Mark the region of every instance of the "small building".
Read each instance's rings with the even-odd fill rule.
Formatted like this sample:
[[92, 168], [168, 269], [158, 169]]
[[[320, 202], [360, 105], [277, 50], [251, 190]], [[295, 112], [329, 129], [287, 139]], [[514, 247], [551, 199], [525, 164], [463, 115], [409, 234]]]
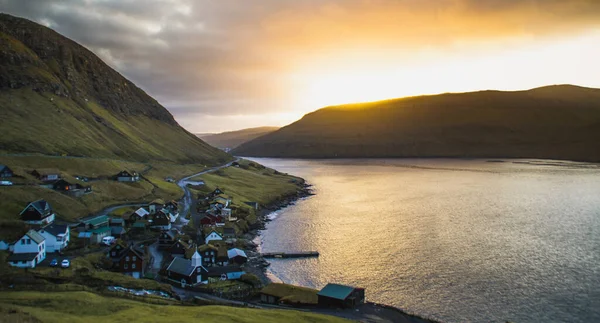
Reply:
[[[82, 219], [80, 223], [77, 228], [80, 233], [79, 238], [88, 238], [90, 243], [96, 244], [101, 242], [103, 237], [110, 236], [112, 230], [109, 224], [109, 217], [105, 215], [99, 215], [95, 216], [90, 216]], [[80, 234], [82, 233], [89, 233], [87, 234]]]
[[124, 219], [120, 218], [110, 218], [109, 221], [109, 226], [111, 229], [111, 235], [116, 238], [122, 238], [126, 233], [126, 231], [124, 225]]
[[38, 169], [32, 171], [31, 174], [32, 175], [37, 179], [44, 182], [53, 181], [55, 181], [61, 178], [61, 172], [55, 169]]
[[365, 292], [364, 288], [360, 288], [331, 283], [327, 285], [317, 293], [319, 306], [325, 307], [348, 308], [353, 308], [365, 303]]
[[114, 176], [115, 179], [120, 182], [137, 182], [141, 179], [138, 173], [125, 170], [123, 170]]
[[207, 274], [209, 282], [214, 282], [226, 280], [237, 280], [241, 278], [245, 273], [240, 267], [236, 266], [214, 266], [207, 268], [208, 272]]
[[33, 230], [29, 230], [23, 237], [15, 242], [13, 248], [13, 252], [7, 259], [10, 265], [21, 268], [34, 268], [46, 258], [46, 253], [45, 238], [37, 232]]
[[8, 166], [0, 164], [0, 178], [4, 179], [6, 178], [10, 178], [14, 176], [14, 173]]
[[124, 249], [122, 244], [118, 244], [110, 250], [110, 256], [113, 262], [113, 271], [119, 272], [137, 279], [142, 278], [144, 275], [146, 264], [145, 256], [142, 251], [136, 249], [132, 246], [126, 247]]
[[211, 199], [214, 198], [214, 197], [224, 193], [218, 186], [213, 192], [209, 193], [208, 197]]
[[216, 264], [216, 260], [219, 249], [212, 245], [208, 245], [206, 244], [201, 246], [197, 249], [200, 254], [202, 257], [203, 261], [203, 265], [206, 267], [210, 267]]
[[91, 186], [85, 186], [78, 184], [74, 184], [70, 183], [63, 179], [60, 179], [55, 181], [46, 183], [41, 185], [41, 186], [49, 188], [67, 195], [74, 197], [80, 197], [88, 193], [92, 192]]
[[217, 253], [215, 259], [214, 264], [218, 266], [226, 266], [229, 264], [229, 260], [227, 247], [223, 240], [211, 240], [210, 245], [216, 248], [217, 248]]
[[198, 252], [194, 252], [190, 260], [183, 257], [175, 257], [168, 266], [165, 271], [169, 280], [180, 283], [182, 287], [189, 286], [193, 286], [208, 282], [207, 269], [202, 266], [202, 258]]
[[234, 228], [232, 227], [224, 227], [223, 230], [223, 237], [226, 239], [231, 239], [236, 238], [236, 232]]
[[177, 256], [183, 257], [184, 254], [185, 256], [186, 251], [190, 249], [190, 243], [187, 242], [180, 239], [179, 239], [170, 247], [169, 247], [168, 251], [171, 255], [176, 257]]
[[46, 253], [60, 252], [68, 246], [70, 239], [70, 231], [68, 225], [51, 224], [37, 231], [45, 238], [46, 244]]
[[248, 258], [246, 254], [243, 250], [237, 248], [233, 248], [233, 249], [228, 250], [227, 254], [228, 254], [229, 263], [232, 264], [242, 265], [246, 263], [248, 260]]
[[174, 230], [169, 230], [161, 232], [158, 238], [158, 248], [161, 249], [167, 249], [174, 245], [176, 243], [176, 239], [178, 232]]
[[167, 209], [163, 209], [153, 214], [150, 226], [152, 229], [165, 230], [170, 230], [171, 228], [171, 218], [169, 213]]
[[30, 203], [21, 211], [20, 216], [22, 220], [26, 223], [36, 225], [45, 225], [53, 223], [55, 219], [55, 215], [49, 203], [41, 199]]
[[152, 214], [156, 213], [157, 212], [162, 209], [165, 205], [165, 202], [161, 199], [155, 199], [148, 205], [149, 213]]
[[205, 244], [209, 244], [211, 241], [218, 240], [220, 241], [224, 239], [223, 238], [222, 235], [217, 232], [213, 230], [206, 236], [205, 240]]

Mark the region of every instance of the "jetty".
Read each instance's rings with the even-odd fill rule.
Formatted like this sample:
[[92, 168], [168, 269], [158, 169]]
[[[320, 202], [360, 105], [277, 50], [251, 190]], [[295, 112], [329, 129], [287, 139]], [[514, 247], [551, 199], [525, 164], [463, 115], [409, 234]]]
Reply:
[[316, 257], [320, 256], [318, 251], [307, 251], [305, 252], [274, 252], [262, 253], [261, 255], [265, 258], [301, 258], [312, 257]]

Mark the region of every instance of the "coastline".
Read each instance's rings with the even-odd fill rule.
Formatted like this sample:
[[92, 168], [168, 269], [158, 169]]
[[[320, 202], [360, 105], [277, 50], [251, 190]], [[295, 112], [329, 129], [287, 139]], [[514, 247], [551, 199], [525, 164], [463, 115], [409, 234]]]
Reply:
[[[249, 260], [244, 269], [249, 273], [256, 275], [264, 286], [271, 283], [285, 283], [268, 269], [270, 263], [261, 256], [260, 235], [261, 231], [266, 230], [266, 223], [275, 220], [268, 217], [272, 214], [293, 205], [298, 201], [309, 196], [315, 195], [312, 191], [312, 185], [303, 182], [303, 187], [294, 194], [283, 197], [283, 199], [265, 207], [260, 210], [258, 216], [258, 222], [248, 233], [244, 234], [244, 239], [248, 241], [246, 248], [249, 256]], [[308, 309], [311, 312], [335, 316], [358, 321], [378, 317], [386, 322], [434, 323], [440, 323], [440, 321], [425, 318], [418, 315], [408, 313], [402, 309], [393, 306], [366, 301], [360, 310], [335, 310], [318, 308]]]

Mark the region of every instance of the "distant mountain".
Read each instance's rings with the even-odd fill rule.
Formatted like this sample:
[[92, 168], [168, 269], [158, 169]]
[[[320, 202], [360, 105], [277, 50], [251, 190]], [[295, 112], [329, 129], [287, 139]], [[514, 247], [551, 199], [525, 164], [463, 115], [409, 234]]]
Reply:
[[306, 115], [300, 120], [279, 130], [244, 144], [232, 151], [233, 155], [246, 156], [308, 158], [401, 157], [427, 157], [538, 158], [589, 161], [600, 161], [600, 90], [567, 85], [561, 85], [514, 92], [486, 91], [467, 93], [412, 97], [377, 102], [327, 107]]
[[171, 114], [155, 100], [107, 65], [94, 54], [82, 46], [50, 29], [25, 19], [0, 13], [0, 130], [0, 153], [40, 153], [44, 154], [118, 158], [144, 161], [149, 159], [212, 164], [231, 159], [229, 155], [208, 145], [178, 125]]
[[232, 149], [246, 142], [270, 133], [275, 131], [279, 129], [279, 127], [258, 127], [256, 128], [251, 128], [235, 131], [219, 133], [220, 134], [197, 134], [197, 136], [209, 144], [215, 147], [220, 148], [228, 148]]

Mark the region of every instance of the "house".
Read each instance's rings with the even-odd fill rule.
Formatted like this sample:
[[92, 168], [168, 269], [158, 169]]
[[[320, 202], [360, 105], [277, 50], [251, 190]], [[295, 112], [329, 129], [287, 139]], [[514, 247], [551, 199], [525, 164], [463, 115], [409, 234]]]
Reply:
[[216, 264], [216, 260], [219, 249], [219, 248], [212, 245], [208, 245], [206, 244], [201, 246], [197, 249], [200, 254], [201, 255], [203, 260], [203, 264], [205, 267], [209, 267], [214, 265]]
[[49, 203], [42, 199], [29, 203], [23, 210], [20, 214], [21, 219], [26, 223], [30, 224], [39, 225], [44, 225], [51, 224], [55, 220], [55, 215]]
[[231, 239], [236, 238], [236, 233], [234, 228], [232, 227], [224, 227], [223, 230], [223, 237], [226, 239]]
[[165, 230], [170, 230], [171, 228], [171, 218], [169, 213], [167, 209], [163, 209], [153, 214], [151, 222], [150, 227], [154, 229]]
[[147, 222], [145, 221], [138, 221], [134, 223], [131, 226], [130, 232], [138, 233], [142, 233], [146, 231], [147, 227]]
[[182, 257], [190, 247], [190, 243], [187, 242], [180, 239], [179, 239], [170, 247], [169, 247], [168, 251], [172, 256], [177, 257], [175, 256], [180, 256]]
[[171, 212], [178, 213], [178, 206], [179, 208], [178, 202], [172, 200], [168, 202], [163, 206]]
[[214, 197], [224, 193], [221, 189], [217, 187], [213, 192], [209, 193], [208, 197], [211, 199], [214, 198]]
[[227, 247], [223, 240], [214, 240], [210, 242], [210, 245], [216, 248], [217, 248], [216, 258], [215, 256], [214, 264], [218, 266], [225, 266], [229, 264], [229, 259], [227, 251]]
[[109, 221], [109, 226], [111, 229], [111, 236], [118, 238], [122, 238], [126, 233], [125, 226], [124, 228], [124, 223], [125, 221], [121, 218], [110, 218]]
[[236, 280], [242, 278], [240, 277], [246, 273], [240, 267], [236, 266], [226, 266], [222, 267], [211, 267], [207, 269], [208, 273], [207, 274], [209, 282], [215, 282], [225, 280]]
[[162, 209], [165, 205], [165, 202], [161, 199], [156, 199], [150, 203], [148, 207], [150, 214], [153, 214], [157, 212]]
[[364, 288], [359, 288], [337, 284], [330, 284], [327, 285], [317, 293], [319, 306], [326, 307], [348, 308], [352, 308], [362, 304], [365, 302], [365, 292]]
[[113, 271], [119, 272], [133, 277], [134, 278], [142, 278], [144, 275], [146, 264], [146, 260], [144, 255], [141, 251], [136, 249], [132, 246], [126, 247], [124, 249], [122, 244], [118, 244], [110, 250], [110, 256], [113, 263]]
[[133, 224], [139, 221], [144, 221], [148, 220], [148, 215], [150, 214], [147, 210], [143, 208], [139, 208], [128, 216], [123, 216], [124, 219], [126, 224], [130, 226], [133, 226]]
[[126, 170], [123, 170], [113, 177], [118, 181], [121, 182], [136, 182], [140, 180], [140, 177], [138, 173], [134, 172], [130, 172]]
[[200, 220], [199, 221], [200, 225], [204, 227], [211, 226], [223, 226], [225, 223], [223, 218], [221, 217], [207, 212], [200, 216]]
[[205, 240], [205, 244], [209, 244], [211, 242], [209, 241], [218, 240], [223, 240], [223, 239], [222, 235], [217, 232], [213, 230], [206, 236]]
[[46, 252], [48, 253], [59, 252], [66, 248], [70, 240], [70, 231], [68, 225], [51, 224], [37, 231], [45, 238]]
[[175, 181], [176, 180], [172, 177], [170, 176], [166, 176], [168, 177], [165, 177], [165, 181], [170, 183], [174, 183]]
[[248, 258], [246, 254], [243, 250], [237, 248], [233, 248], [233, 249], [228, 250], [227, 254], [228, 254], [229, 263], [231, 264], [235, 264], [242, 265], [248, 261]]
[[[109, 220], [108, 216], [104, 215], [100, 215], [96, 216], [90, 216], [82, 219], [80, 223], [77, 228], [80, 233], [79, 238], [89, 238], [89, 243], [100, 243], [104, 237], [109, 236], [112, 230], [109, 225]], [[86, 233], [88, 234], [81, 234]]]
[[22, 268], [35, 268], [37, 264], [38, 264], [44, 260], [46, 256], [46, 251], [45, 240], [43, 236], [34, 230], [29, 230], [23, 237], [15, 242], [13, 248], [13, 252], [7, 259], [10, 265]]
[[3, 240], [0, 240], [0, 251], [5, 251], [10, 249], [11, 244]]
[[0, 178], [10, 178], [14, 176], [14, 173], [8, 166], [0, 164]]
[[51, 183], [51, 188], [54, 190], [63, 192], [76, 189], [74, 184], [72, 184], [63, 179], [59, 179]]
[[208, 270], [202, 266], [202, 258], [198, 252], [194, 252], [190, 260], [182, 257], [175, 257], [168, 266], [165, 271], [169, 280], [180, 283], [182, 287], [189, 286], [194, 286], [199, 284], [208, 282]]
[[55, 169], [38, 169], [32, 171], [31, 174], [32, 175], [39, 180], [44, 182], [57, 180], [61, 178], [60, 173], [61, 172]]
[[162, 231], [159, 236], [158, 239], [158, 248], [161, 249], [167, 249], [174, 245], [176, 242], [176, 238], [178, 234], [178, 232], [174, 230], [169, 230], [167, 231]]
[[70, 196], [75, 197], [80, 197], [87, 193], [93, 192], [90, 186], [83, 186], [79, 184], [72, 184], [63, 179], [60, 179], [40, 186], [46, 187]]

